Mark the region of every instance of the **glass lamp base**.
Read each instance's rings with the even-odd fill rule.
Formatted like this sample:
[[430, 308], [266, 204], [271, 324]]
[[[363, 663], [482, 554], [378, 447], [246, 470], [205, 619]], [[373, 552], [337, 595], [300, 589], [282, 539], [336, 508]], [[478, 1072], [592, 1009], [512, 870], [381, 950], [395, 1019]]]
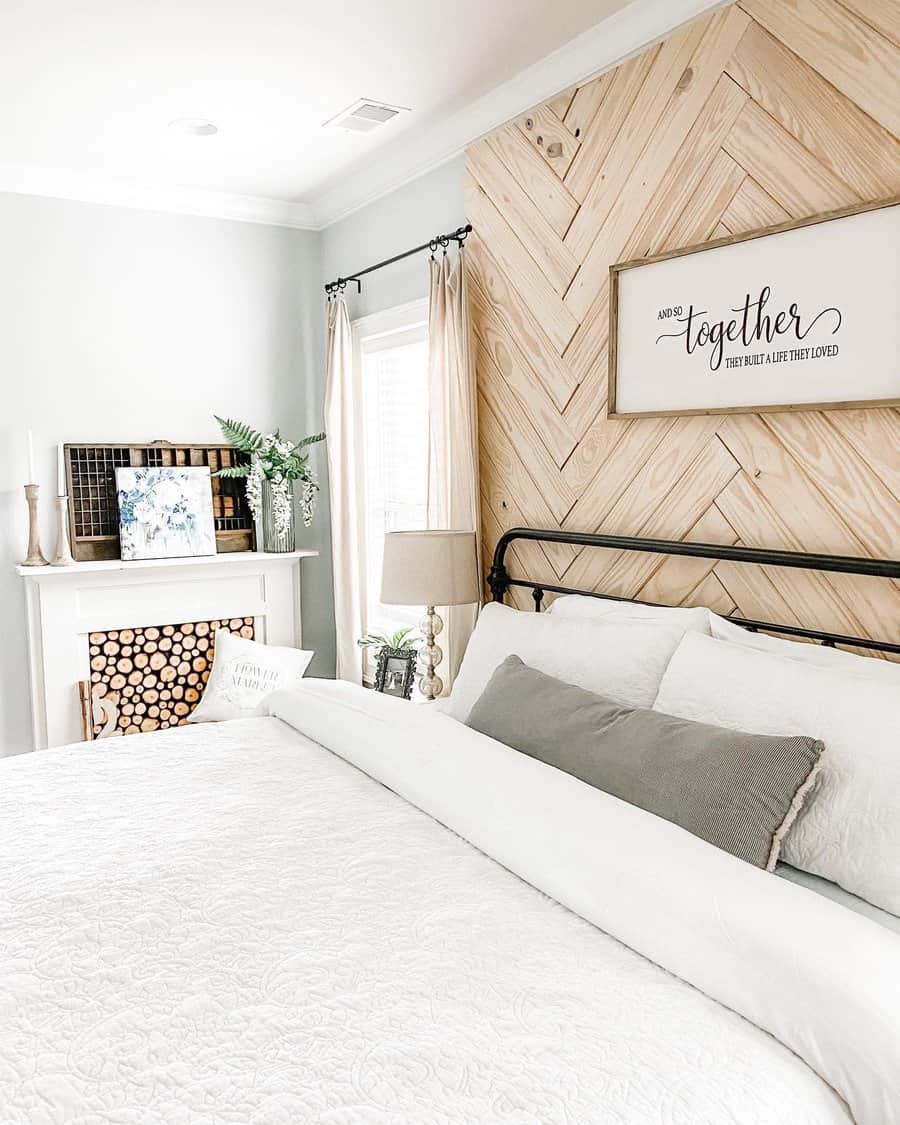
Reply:
[[443, 630], [443, 621], [435, 611], [433, 606], [429, 606], [420, 626], [424, 639], [424, 643], [419, 652], [420, 659], [424, 665], [424, 670], [419, 680], [419, 689], [425, 700], [432, 701], [439, 697], [443, 689], [443, 681], [434, 673], [443, 656], [442, 650], [435, 644], [435, 638]]

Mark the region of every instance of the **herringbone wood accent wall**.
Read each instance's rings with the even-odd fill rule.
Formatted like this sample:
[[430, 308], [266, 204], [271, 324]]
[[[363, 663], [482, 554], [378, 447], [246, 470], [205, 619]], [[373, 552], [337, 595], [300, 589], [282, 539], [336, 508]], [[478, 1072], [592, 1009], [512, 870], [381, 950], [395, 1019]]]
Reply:
[[[483, 530], [486, 564], [501, 529], [523, 525], [900, 558], [900, 411], [889, 409], [610, 421], [607, 416], [608, 268], [611, 263], [900, 193], [900, 5], [891, 0], [744, 0], [677, 31], [661, 43], [577, 90], [569, 91], [467, 149], [467, 214], [475, 229], [469, 251], [479, 393]], [[723, 612], [894, 640], [900, 635], [900, 587], [889, 581], [639, 555], [519, 544], [510, 560], [512, 573], [671, 604], [704, 604]]]

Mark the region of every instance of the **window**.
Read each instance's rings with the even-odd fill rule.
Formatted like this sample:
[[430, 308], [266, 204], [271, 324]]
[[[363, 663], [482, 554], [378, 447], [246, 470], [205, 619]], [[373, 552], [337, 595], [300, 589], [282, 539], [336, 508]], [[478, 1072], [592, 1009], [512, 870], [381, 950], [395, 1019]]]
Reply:
[[386, 531], [423, 529], [427, 524], [428, 428], [427, 353], [427, 303], [417, 302], [353, 322], [355, 381], [358, 407], [357, 420], [361, 444], [359, 494], [362, 498], [362, 530], [364, 569], [363, 613], [367, 631], [390, 634], [399, 628], [417, 626], [424, 610], [420, 607], [388, 606], [380, 604], [383, 538]]

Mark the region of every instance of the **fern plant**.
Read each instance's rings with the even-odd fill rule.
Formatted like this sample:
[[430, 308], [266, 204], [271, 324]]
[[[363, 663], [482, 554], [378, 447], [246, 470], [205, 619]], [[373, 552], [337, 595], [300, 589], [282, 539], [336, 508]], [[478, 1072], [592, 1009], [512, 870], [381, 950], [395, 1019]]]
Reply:
[[215, 475], [228, 478], [247, 478], [246, 492], [248, 504], [255, 519], [261, 521], [263, 480], [270, 481], [276, 527], [280, 536], [285, 534], [289, 528], [292, 515], [290, 484], [299, 480], [302, 484], [300, 503], [304, 526], [310, 526], [315, 506], [315, 494], [319, 487], [315, 474], [309, 464], [309, 447], [325, 439], [325, 432], [308, 436], [295, 443], [282, 438], [279, 431], [265, 435], [245, 423], [214, 415], [227, 441], [250, 458], [249, 464], [222, 467]]

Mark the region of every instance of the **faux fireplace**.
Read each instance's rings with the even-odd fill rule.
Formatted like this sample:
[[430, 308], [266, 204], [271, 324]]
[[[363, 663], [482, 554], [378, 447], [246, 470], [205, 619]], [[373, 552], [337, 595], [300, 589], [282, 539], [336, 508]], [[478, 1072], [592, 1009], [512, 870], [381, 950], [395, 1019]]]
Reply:
[[300, 562], [317, 552], [297, 551], [289, 553], [240, 552], [201, 558], [139, 562], [113, 560], [76, 563], [68, 567], [19, 568], [26, 594], [32, 717], [35, 748], [43, 748], [116, 733], [129, 734], [183, 723], [202, 693], [212, 660], [212, 638], [217, 627], [274, 644], [300, 646]]

